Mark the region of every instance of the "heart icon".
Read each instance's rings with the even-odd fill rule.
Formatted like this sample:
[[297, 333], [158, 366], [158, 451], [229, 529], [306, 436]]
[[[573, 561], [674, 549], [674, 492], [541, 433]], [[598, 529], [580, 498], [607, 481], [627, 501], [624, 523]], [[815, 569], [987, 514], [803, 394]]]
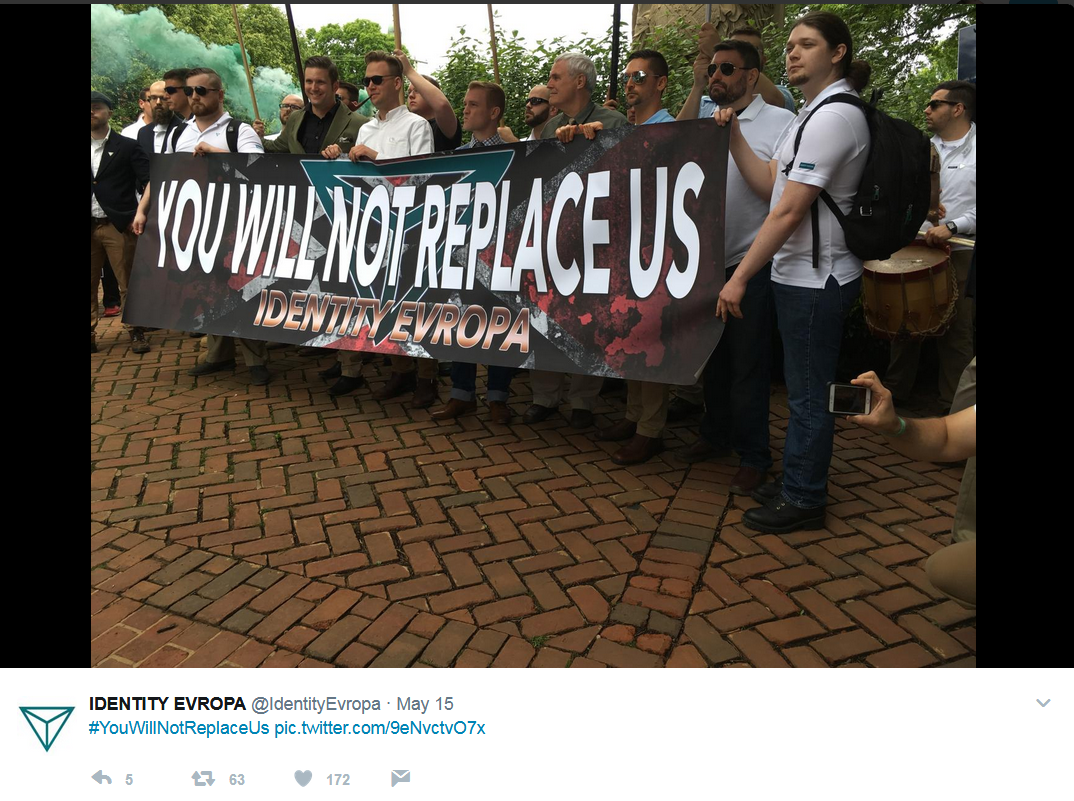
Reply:
[[297, 782], [300, 786], [304, 787], [309, 784], [313, 775], [311, 770], [307, 770], [305, 771], [296, 771], [294, 775]]

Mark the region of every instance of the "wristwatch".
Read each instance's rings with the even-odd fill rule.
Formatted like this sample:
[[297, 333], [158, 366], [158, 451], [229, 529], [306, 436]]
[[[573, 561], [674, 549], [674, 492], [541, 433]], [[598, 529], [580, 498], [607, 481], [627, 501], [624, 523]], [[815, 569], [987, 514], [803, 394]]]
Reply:
[[958, 232], [957, 226], [955, 222], [951, 221], [946, 223], [946, 226], [951, 233], [952, 234], [957, 234]]

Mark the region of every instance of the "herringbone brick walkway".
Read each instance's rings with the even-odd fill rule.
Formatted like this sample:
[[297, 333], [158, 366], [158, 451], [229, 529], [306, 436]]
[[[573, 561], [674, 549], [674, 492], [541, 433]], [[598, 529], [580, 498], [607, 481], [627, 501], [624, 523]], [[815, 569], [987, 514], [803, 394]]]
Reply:
[[[939, 595], [922, 571], [926, 557], [948, 541], [961, 470], [907, 460], [858, 427], [838, 423], [826, 530], [782, 536], [760, 535], [739, 524], [753, 501], [728, 495], [734, 459], [687, 466], [672, 451], [695, 437], [697, 419], [670, 427], [665, 454], [638, 468], [618, 468], [609, 458], [616, 445], [574, 430], [558, 415], [537, 426], [490, 424], [485, 407], [455, 423], [438, 423], [401, 403], [372, 401], [368, 389], [334, 400], [316, 374], [335, 357], [302, 358], [292, 349], [273, 351], [271, 385], [249, 388], [244, 368], [197, 379], [187, 376], [200, 342], [176, 332], [152, 332], [150, 354], [132, 355], [117, 319], [99, 326], [100, 353], [91, 357], [91, 664], [100, 667], [229, 666], [597, 667], [602, 666], [973, 666], [976, 646], [974, 614]], [[772, 433], [778, 470], [786, 423], [786, 397], [772, 398]], [[597, 422], [603, 426], [623, 415], [623, 397], [601, 399]], [[519, 415], [530, 401], [523, 373], [515, 381], [512, 406]], [[375, 386], [386, 368], [366, 366]]]

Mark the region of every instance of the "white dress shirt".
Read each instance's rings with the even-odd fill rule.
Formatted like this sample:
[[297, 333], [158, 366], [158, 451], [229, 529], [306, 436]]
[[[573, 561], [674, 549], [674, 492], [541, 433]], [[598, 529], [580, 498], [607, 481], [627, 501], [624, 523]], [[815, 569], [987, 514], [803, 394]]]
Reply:
[[[789, 180], [825, 189], [845, 215], [850, 211], [866, 164], [871, 139], [864, 112], [850, 104], [832, 103], [817, 112], [805, 127], [798, 155], [793, 156], [797, 131], [818, 105], [832, 95], [841, 93], [857, 94], [845, 78], [830, 85], [802, 109], [785, 131], [777, 149], [779, 163], [769, 209], [775, 209]], [[811, 213], [807, 212], [801, 223], [776, 254], [773, 261], [772, 280], [777, 283], [808, 288], [823, 288], [829, 276], [834, 275], [841, 286], [862, 275], [862, 260], [849, 251], [842, 227], [823, 201], [818, 198], [820, 243], [818, 268], [814, 268]], [[782, 172], [793, 157], [795, 162], [788, 176]]]
[[[950, 221], [954, 221], [958, 229], [956, 236], [974, 238], [976, 233], [976, 125], [972, 122], [969, 132], [958, 140], [944, 142], [938, 135], [931, 139], [941, 159], [940, 182], [940, 199], [944, 206], [947, 214], [938, 224], [943, 225]], [[952, 250], [971, 250], [971, 246], [951, 244]]]
[[[186, 124], [175, 148], [175, 153], [192, 152], [198, 143], [203, 142], [211, 146], [227, 150], [226, 129], [228, 123], [232, 118], [226, 111], [219, 119], [202, 131], [195, 120]], [[260, 139], [252, 127], [245, 123], [240, 123], [238, 131], [238, 153], [264, 153], [264, 149]]]
[[363, 144], [377, 152], [377, 160], [397, 158], [434, 152], [432, 129], [427, 120], [411, 112], [403, 105], [388, 112], [385, 119], [381, 119], [379, 113], [359, 129], [356, 144]]
[[[97, 175], [103, 155], [110, 134], [101, 140], [91, 138], [91, 173], [94, 177]], [[105, 212], [97, 200], [95, 194], [91, 193], [91, 216], [98, 219], [107, 217]]]
[[122, 129], [121, 134], [128, 138], [137, 139], [138, 131], [147, 124], [144, 120], [143, 115], [139, 114], [135, 121]]

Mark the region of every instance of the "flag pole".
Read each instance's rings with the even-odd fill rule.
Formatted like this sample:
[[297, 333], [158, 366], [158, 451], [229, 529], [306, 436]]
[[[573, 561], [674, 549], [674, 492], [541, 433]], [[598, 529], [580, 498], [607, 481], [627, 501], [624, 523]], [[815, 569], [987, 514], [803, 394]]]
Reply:
[[304, 72], [301, 59], [295, 26], [291, 9], [291, 4], [285, 4], [286, 12], [289, 25], [291, 38], [295, 59], [297, 81], [300, 88], [301, 95], [305, 104], [307, 100], [304, 88]]
[[255, 119], [260, 119], [259, 113], [250, 70], [237, 13], [237, 6], [233, 3], [231, 6], [233, 17], [241, 52], [254, 112]]
[[[393, 23], [396, 49], [402, 50], [401, 28], [400, 23], [399, 4], [393, 4]], [[405, 105], [406, 101], [403, 87], [401, 85], [400, 90], [400, 104]]]
[[611, 60], [611, 73], [607, 99], [611, 100], [616, 98], [617, 94], [620, 53], [619, 38], [620, 18], [620, 4], [613, 4], [613, 13], [612, 49]]

